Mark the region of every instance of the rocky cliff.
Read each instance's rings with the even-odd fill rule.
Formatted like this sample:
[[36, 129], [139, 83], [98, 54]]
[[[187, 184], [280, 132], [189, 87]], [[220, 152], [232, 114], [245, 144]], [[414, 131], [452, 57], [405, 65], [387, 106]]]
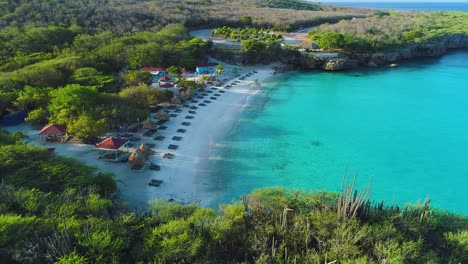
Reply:
[[309, 53], [301, 58], [295, 58], [290, 60], [289, 63], [299, 68], [306, 69], [322, 69], [330, 71], [334, 71], [350, 69], [360, 66], [375, 67], [386, 66], [397, 61], [410, 59], [418, 57], [425, 57], [440, 56], [447, 52], [449, 49], [468, 48], [468, 34], [454, 34], [456, 35], [447, 36], [437, 43], [430, 43], [414, 44], [410, 46], [389, 51], [372, 53], [331, 53], [319, 52]]

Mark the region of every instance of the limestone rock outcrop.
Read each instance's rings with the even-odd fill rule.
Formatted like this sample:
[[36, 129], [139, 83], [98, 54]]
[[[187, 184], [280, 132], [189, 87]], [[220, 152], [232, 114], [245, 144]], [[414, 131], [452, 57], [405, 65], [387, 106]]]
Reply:
[[352, 52], [345, 54], [341, 53], [325, 52], [309, 53], [303, 54], [303, 58], [294, 58], [289, 60], [288, 63], [296, 68], [305, 69], [323, 69], [329, 71], [336, 71], [350, 69], [354, 68], [358, 66], [373, 67], [387, 66], [401, 60], [406, 60], [418, 57], [430, 57], [441, 56], [450, 49], [461, 48], [468, 48], [468, 34], [455, 34], [446, 37], [435, 43], [427, 43], [415, 44], [388, 51], [371, 53], [373, 52], [356, 53]]

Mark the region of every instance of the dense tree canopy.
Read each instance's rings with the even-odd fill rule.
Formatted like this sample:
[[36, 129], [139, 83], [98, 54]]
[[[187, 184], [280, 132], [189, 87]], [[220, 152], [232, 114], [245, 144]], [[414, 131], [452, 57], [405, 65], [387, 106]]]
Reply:
[[[169, 25], [156, 32], [143, 32], [121, 35], [110, 32], [103, 32], [96, 34], [83, 33], [79, 28], [41, 27], [28, 26], [27, 28], [15, 31], [13, 27], [0, 30], [0, 37], [5, 41], [0, 44], [6, 47], [0, 57], [0, 67], [5, 72], [0, 72], [0, 115], [19, 110], [28, 112], [27, 120], [40, 124], [51, 122], [68, 126], [68, 132], [87, 141], [94, 141], [110, 129], [135, 122], [136, 118], [145, 119], [149, 113], [149, 107], [170, 99], [173, 94], [151, 91], [146, 85], [147, 99], [135, 103], [135, 98], [129, 98], [126, 94], [141, 83], [151, 84], [153, 78], [149, 73], [139, 71], [140, 67], [178, 65], [178, 67], [194, 68], [197, 63], [206, 60], [206, 44], [199, 39], [190, 37], [186, 28], [180, 25]], [[126, 92], [117, 93], [129, 85]], [[31, 41], [31, 48], [26, 44]], [[29, 39], [23, 41], [24, 35]]]
[[[11, 185], [24, 188], [34, 188], [44, 192], [61, 192], [68, 188], [86, 187], [90, 185], [97, 184], [94, 177], [95, 169], [81, 164], [73, 159], [60, 156], [52, 155], [46, 149], [36, 147], [31, 145], [15, 144], [11, 145], [0, 145], [0, 157], [3, 161], [0, 165], [0, 177], [5, 184]], [[111, 184], [110, 186], [99, 186], [104, 190], [108, 190], [115, 191], [115, 185]]]

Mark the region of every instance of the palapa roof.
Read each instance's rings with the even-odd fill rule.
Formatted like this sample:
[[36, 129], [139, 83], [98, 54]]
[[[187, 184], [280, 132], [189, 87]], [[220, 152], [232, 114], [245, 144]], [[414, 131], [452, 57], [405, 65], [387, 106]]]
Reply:
[[123, 139], [110, 137], [97, 144], [96, 143], [96, 148], [107, 149], [112, 149], [116, 150], [120, 148], [122, 146], [128, 143], [130, 141]]
[[62, 125], [51, 124], [42, 128], [40, 132], [37, 134], [42, 135], [51, 135], [64, 134], [66, 130], [66, 127]]
[[174, 87], [174, 85], [169, 83], [163, 83], [165, 84], [161, 84], [160, 87], [163, 88], [170, 88]]
[[143, 128], [148, 129], [154, 129], [156, 126], [156, 124], [154, 123], [148, 118], [143, 125]]
[[138, 149], [142, 154], [146, 156], [151, 155], [151, 154], [153, 151], [143, 143], [138, 147]]
[[162, 77], [158, 80], [160, 81], [167, 82], [172, 80], [166, 75]]
[[137, 150], [131, 154], [128, 159], [128, 162], [133, 165], [143, 165], [145, 161], [145, 158], [143, 153], [140, 152], [142, 151]]
[[170, 118], [170, 114], [164, 111], [165, 110], [161, 110], [159, 111], [155, 114], [155, 118], [159, 120], [169, 120]]

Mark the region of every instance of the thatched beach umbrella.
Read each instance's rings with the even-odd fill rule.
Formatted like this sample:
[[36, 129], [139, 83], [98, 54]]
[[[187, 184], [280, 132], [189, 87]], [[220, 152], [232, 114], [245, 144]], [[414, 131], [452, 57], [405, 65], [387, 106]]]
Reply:
[[189, 100], [187, 99], [189, 98], [184, 92], [180, 92], [178, 96], [179, 99], [183, 101]]
[[173, 104], [182, 104], [182, 102], [180, 98], [176, 96], [175, 96], [169, 101]]
[[170, 119], [170, 114], [164, 111], [165, 110], [162, 110], [158, 111], [155, 115], [156, 119], [160, 120], [161, 121], [165, 121]]
[[190, 88], [189, 88], [185, 91], [185, 95], [189, 98], [194, 94], [194, 91]]
[[140, 151], [144, 156], [148, 156], [152, 154], [153, 154], [154, 151], [146, 145], [143, 143], [138, 147], [138, 151]]
[[156, 128], [156, 124], [154, 123], [148, 118], [143, 125], [143, 128], [146, 129], [154, 129]]
[[141, 166], [143, 165], [145, 161], [145, 157], [144, 157], [143, 153], [142, 153], [138, 150], [137, 150], [131, 154], [128, 159], [128, 162], [133, 165]]

